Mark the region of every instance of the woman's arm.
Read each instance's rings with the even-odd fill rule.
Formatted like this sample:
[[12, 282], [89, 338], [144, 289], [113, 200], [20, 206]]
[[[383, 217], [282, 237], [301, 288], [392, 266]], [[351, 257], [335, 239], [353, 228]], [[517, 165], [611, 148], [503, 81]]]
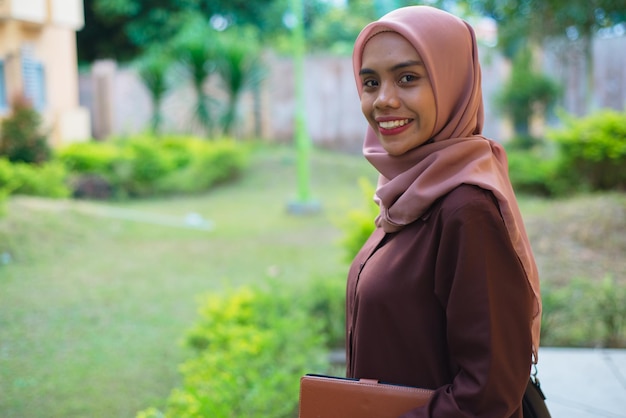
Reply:
[[510, 242], [507, 231], [491, 193], [470, 193], [475, 198], [444, 212], [435, 279], [435, 291], [446, 311], [449, 366], [455, 373], [452, 383], [438, 389], [429, 404], [406, 414], [401, 418], [442, 417], [492, 417], [496, 418], [521, 417], [521, 400], [529, 377], [531, 361], [531, 335], [532, 295], [522, 267]]

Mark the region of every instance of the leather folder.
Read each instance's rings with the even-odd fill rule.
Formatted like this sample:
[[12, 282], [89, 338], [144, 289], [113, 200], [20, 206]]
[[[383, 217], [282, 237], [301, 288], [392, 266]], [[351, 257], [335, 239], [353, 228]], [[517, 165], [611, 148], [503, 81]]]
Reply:
[[407, 411], [426, 404], [432, 395], [433, 391], [427, 389], [382, 383], [372, 379], [354, 379], [310, 374], [301, 377], [300, 391], [299, 418], [396, 418]]

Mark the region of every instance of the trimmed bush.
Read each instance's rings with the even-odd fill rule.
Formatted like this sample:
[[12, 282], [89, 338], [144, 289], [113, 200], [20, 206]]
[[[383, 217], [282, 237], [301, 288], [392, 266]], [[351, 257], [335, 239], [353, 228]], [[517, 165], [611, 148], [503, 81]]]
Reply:
[[19, 183], [17, 179], [15, 178], [13, 164], [6, 158], [0, 158], [0, 190], [4, 190], [8, 194], [9, 194], [18, 187]]
[[565, 183], [557, 174], [558, 166], [558, 162], [556, 158], [546, 158], [544, 148], [540, 147], [532, 150], [507, 150], [507, 154], [509, 166], [509, 174], [511, 182], [516, 192], [533, 195], [546, 196], [548, 197], [563, 194], [567, 187]]
[[268, 417], [283, 418], [292, 417], [297, 409], [299, 382], [300, 377], [307, 372], [322, 372], [328, 368], [327, 354], [321, 322], [309, 316], [304, 302], [305, 296], [278, 284], [264, 286], [246, 286], [219, 294], [206, 295], [201, 302], [198, 322], [187, 334], [184, 343], [194, 351], [194, 356], [182, 365], [183, 387], [174, 390], [168, 398], [166, 410], [162, 412], [152, 407], [138, 413], [137, 418], [172, 417], [204, 417], [225, 418], [236, 417], [263, 418]]
[[112, 142], [81, 142], [67, 145], [59, 150], [57, 157], [67, 168], [71, 172], [86, 174], [95, 174], [106, 175], [111, 173], [116, 162], [123, 158], [123, 148]]
[[113, 183], [126, 195], [133, 197], [138, 197], [149, 196], [157, 194], [157, 184], [170, 173], [175, 169], [171, 156], [155, 141], [141, 138], [137, 138], [120, 144], [123, 149], [124, 158], [118, 159], [114, 164]]
[[73, 175], [74, 196], [103, 198], [109, 195], [117, 197], [142, 197], [183, 193], [196, 193], [205, 191], [219, 183], [235, 178], [247, 165], [247, 149], [242, 145], [228, 139], [209, 141], [188, 137], [170, 137], [159, 139], [143, 135], [139, 135], [128, 139], [117, 139], [102, 143], [94, 142], [73, 144], [59, 151], [59, 158]]
[[548, 138], [557, 143], [560, 151], [560, 162], [558, 175], [578, 190], [626, 190], [626, 170], [623, 169], [626, 164], [626, 113], [612, 110], [602, 110], [584, 118], [564, 117], [564, 128], [548, 132]]
[[50, 162], [40, 165], [35, 165], [27, 163], [12, 163], [4, 158], [0, 158], [0, 189], [5, 195], [16, 194], [56, 198], [63, 198], [69, 196], [70, 192], [66, 184], [67, 174], [64, 166], [57, 162]]
[[39, 166], [23, 163], [18, 163], [13, 165], [15, 178], [18, 185], [13, 192], [13, 194], [18, 194], [54, 198], [64, 198], [70, 196], [70, 191], [67, 185], [67, 172], [64, 166], [58, 162], [52, 161]]
[[4, 158], [0, 158], [0, 217], [6, 213], [6, 201], [8, 197], [15, 188], [16, 184], [15, 180], [12, 174], [12, 165], [8, 160]]
[[247, 165], [248, 155], [243, 145], [227, 139], [217, 140], [209, 142], [198, 139], [169, 140], [165, 145], [166, 149], [175, 151], [172, 155], [174, 164], [177, 168], [158, 181], [157, 190], [163, 193], [192, 193], [206, 190], [215, 185], [231, 180], [239, 175]]

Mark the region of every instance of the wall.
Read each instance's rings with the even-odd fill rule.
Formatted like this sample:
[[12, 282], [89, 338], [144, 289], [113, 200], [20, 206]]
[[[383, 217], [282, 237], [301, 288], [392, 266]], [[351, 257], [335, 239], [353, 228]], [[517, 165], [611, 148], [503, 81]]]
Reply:
[[[313, 144], [330, 148], [356, 152], [360, 150], [366, 124], [361, 112], [349, 57], [310, 55], [305, 60], [305, 96], [308, 132]], [[95, 137], [102, 138], [112, 134], [124, 134], [138, 132], [148, 127], [151, 113], [151, 106], [148, 93], [137, 76], [131, 69], [119, 68], [112, 62], [95, 63], [91, 73], [81, 75], [81, 103], [91, 109]], [[259, 133], [255, 129], [254, 97], [248, 92], [242, 99], [240, 114], [245, 116], [239, 125], [237, 135], [244, 138], [259, 137], [274, 141], [291, 142], [294, 128], [293, 122], [295, 101], [292, 60], [286, 58], [267, 54], [268, 72], [261, 87], [260, 110], [258, 117]], [[616, 54], [615, 51], [626, 51], [626, 36], [609, 39], [597, 39], [594, 43], [595, 80], [594, 99], [598, 106], [624, 109], [626, 102], [626, 54]], [[550, 75], [563, 82], [566, 89], [561, 106], [570, 113], [580, 112], [584, 75], [584, 58], [570, 45], [549, 45], [544, 57], [544, 70]], [[481, 57], [485, 111], [484, 135], [501, 141], [511, 136], [511, 126], [493, 106], [493, 97], [511, 69], [510, 64], [492, 49], [481, 48]], [[193, 93], [188, 86], [181, 84], [163, 103], [165, 131], [184, 132], [191, 128], [190, 116]], [[212, 79], [205, 88], [216, 94], [216, 81]], [[539, 130], [544, 125], [539, 121]]]
[[587, 104], [586, 93], [586, 63], [582, 44], [569, 42], [562, 40], [554, 40], [548, 43], [544, 58], [544, 70], [562, 83], [565, 89], [562, 105], [567, 111], [575, 115], [582, 115], [586, 113], [588, 105], [593, 109], [603, 108], [624, 109], [626, 105], [626, 36], [607, 38], [597, 38], [593, 40], [592, 61], [594, 76], [591, 103]]

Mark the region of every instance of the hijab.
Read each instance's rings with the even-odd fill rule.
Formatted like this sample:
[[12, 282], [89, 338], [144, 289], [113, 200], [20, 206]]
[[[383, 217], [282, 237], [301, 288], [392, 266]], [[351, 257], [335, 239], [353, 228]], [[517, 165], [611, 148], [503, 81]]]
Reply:
[[395, 232], [421, 217], [435, 201], [462, 184], [475, 185], [494, 193], [511, 241], [524, 270], [534, 296], [534, 305], [532, 323], [532, 345], [533, 362], [537, 361], [540, 331], [541, 304], [538, 272], [513, 189], [509, 178], [507, 157], [501, 145], [482, 136], [484, 114], [481, 84], [481, 72], [474, 29], [464, 21], [444, 11], [428, 6], [410, 6], [397, 9], [366, 26], [357, 37], [353, 52], [353, 66], [359, 97], [363, 89], [359, 75], [364, 47], [371, 38], [380, 32], [396, 32], [409, 41], [421, 57], [430, 79], [435, 99], [436, 119], [432, 136], [429, 141], [399, 156], [391, 156], [384, 150], [372, 128], [368, 125], [363, 148], [364, 156], [380, 173], [374, 199], [381, 209], [375, 224], [386, 232]]

